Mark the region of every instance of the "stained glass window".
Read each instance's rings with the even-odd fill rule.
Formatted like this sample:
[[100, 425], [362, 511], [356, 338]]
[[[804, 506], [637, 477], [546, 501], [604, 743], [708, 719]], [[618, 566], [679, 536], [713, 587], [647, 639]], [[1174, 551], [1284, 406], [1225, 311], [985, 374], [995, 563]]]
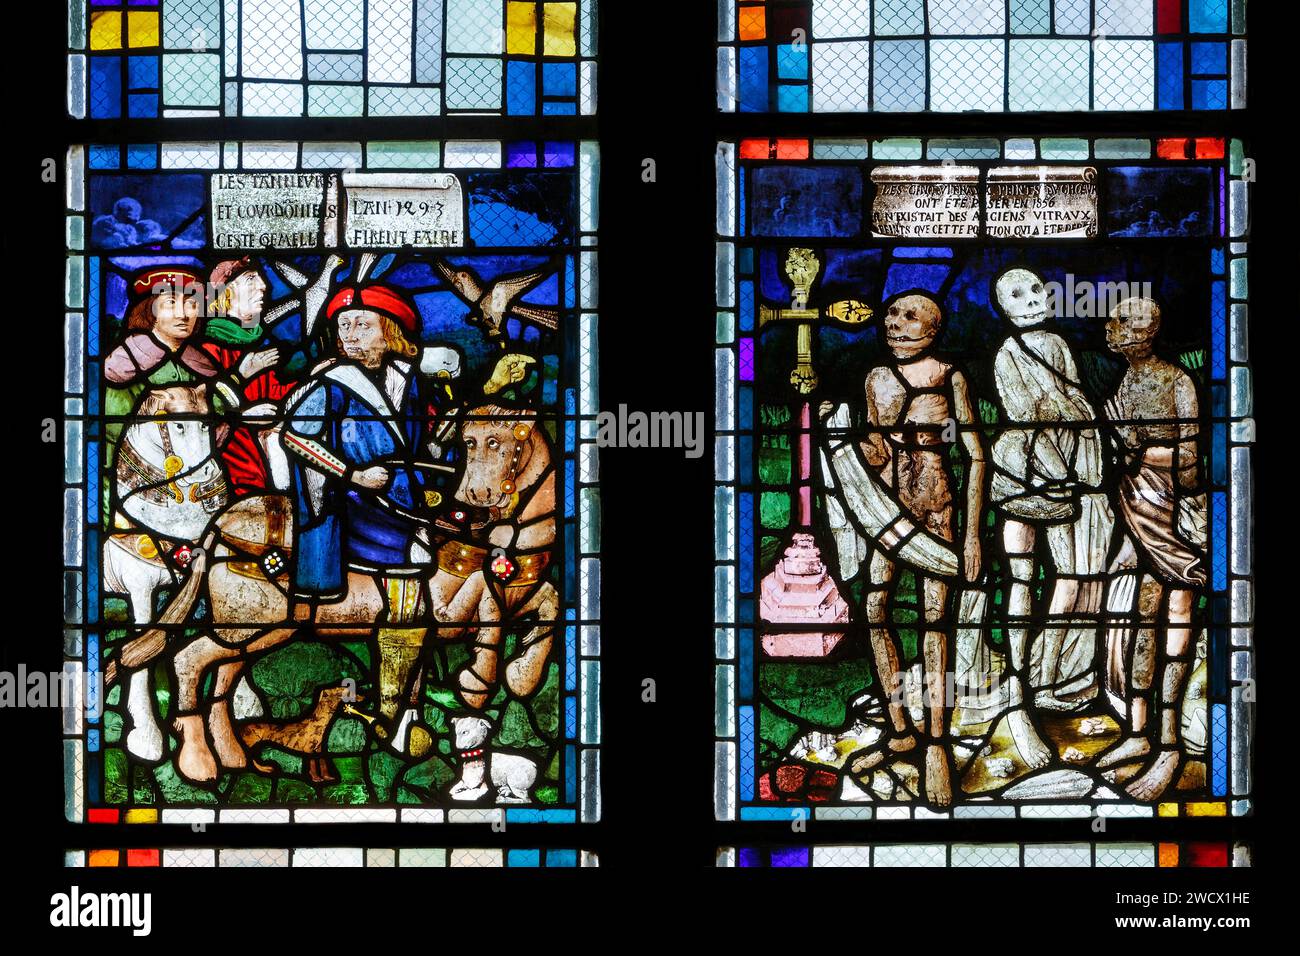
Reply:
[[1249, 812], [1252, 660], [1251, 499], [1252, 394], [1247, 340], [1248, 174], [1242, 142], [1220, 138], [988, 138], [974, 139], [748, 139], [720, 144], [718, 158], [716, 554], [716, 816], [729, 820], [1241, 815]]
[[[87, 677], [63, 712], [65, 818], [79, 827], [65, 845], [69, 867], [402, 866], [574, 867], [597, 864], [575, 825], [600, 821], [600, 508], [595, 438], [599, 149], [595, 137], [595, 0], [242, 0], [68, 0], [64, 420], [64, 671]], [[129, 825], [259, 823], [263, 838], [237, 846], [224, 830], [206, 845]], [[337, 828], [338, 838], [304, 837], [300, 824], [391, 825], [390, 836]], [[415, 837], [412, 824], [439, 824], [440, 837]]]
[[1245, 0], [923, 0], [806, 0], [758, 2], [719, 0], [718, 103], [721, 110], [748, 112], [990, 112], [1226, 110], [1244, 108], [1246, 83]]
[[572, 821], [597, 817], [598, 557], [594, 448], [581, 426], [594, 398], [596, 150], [591, 142], [442, 141], [346, 143], [242, 142], [73, 147], [69, 156], [68, 226], [66, 575], [68, 661], [104, 678], [101, 699], [66, 725], [69, 819], [97, 821]]
[[385, 0], [379, 3], [362, 0], [157, 0], [122, 2], [69, 0], [68, 111], [76, 118], [120, 118], [231, 116], [266, 117], [405, 117], [463, 113], [560, 116], [595, 113], [595, 0]]

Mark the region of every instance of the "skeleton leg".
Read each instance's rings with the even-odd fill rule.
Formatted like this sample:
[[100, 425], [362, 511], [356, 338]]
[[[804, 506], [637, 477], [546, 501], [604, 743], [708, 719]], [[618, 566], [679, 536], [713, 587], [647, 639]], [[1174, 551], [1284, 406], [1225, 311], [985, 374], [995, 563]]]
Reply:
[[900, 737], [911, 736], [912, 723], [906, 708], [900, 654], [887, 620], [889, 599], [895, 570], [894, 564], [880, 552], [873, 552], [869, 566], [870, 586], [866, 601], [870, 643], [877, 678], [885, 698], [891, 726], [895, 735]]
[[1187, 676], [1191, 668], [1192, 611], [1194, 604], [1194, 592], [1182, 588], [1169, 591], [1164, 662], [1159, 697], [1159, 754], [1148, 770], [1128, 786], [1129, 793], [1139, 800], [1149, 801], [1158, 798], [1171, 784], [1181, 762], [1181, 702]]
[[926, 628], [923, 640], [928, 739], [925, 764], [925, 786], [927, 798], [936, 806], [948, 806], [952, 800], [951, 773], [947, 746], [949, 706], [949, 652], [946, 613], [948, 587], [942, 580], [923, 578], [921, 582]]
[[1008, 726], [1017, 750], [1027, 766], [1032, 769], [1044, 766], [1052, 759], [1053, 753], [1043, 741], [1027, 712], [1025, 689], [1029, 659], [1029, 622], [1032, 611], [1031, 584], [1035, 570], [1033, 557], [1035, 530], [1033, 526], [1013, 519], [1004, 522], [1003, 535], [1012, 581], [1008, 596], [1008, 633], [1011, 663], [1009, 685], [1011, 711], [1007, 715]]
[[1096, 765], [1102, 769], [1116, 768], [1149, 754], [1152, 746], [1148, 724], [1156, 670], [1156, 628], [1162, 597], [1162, 588], [1159, 582], [1147, 575], [1142, 575], [1136, 590], [1136, 623], [1127, 668], [1129, 679], [1127, 687], [1129, 734], [1099, 758]]

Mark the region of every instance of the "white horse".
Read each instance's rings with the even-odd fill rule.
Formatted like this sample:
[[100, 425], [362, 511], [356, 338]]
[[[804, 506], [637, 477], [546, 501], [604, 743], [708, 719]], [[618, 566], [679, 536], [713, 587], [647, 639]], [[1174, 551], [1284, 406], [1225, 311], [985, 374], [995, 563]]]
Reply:
[[[214, 452], [211, 426], [202, 418], [210, 409], [201, 389], [178, 385], [147, 392], [136, 413], [140, 420], [125, 429], [118, 444], [115, 462], [115, 526], [132, 528], [110, 535], [102, 555], [103, 590], [129, 597], [133, 623], [146, 626], [153, 621], [155, 592], [160, 586], [180, 584], [178, 569], [188, 564], [190, 554], [212, 519], [228, 502], [228, 487]], [[126, 708], [132, 725], [125, 739], [128, 751], [144, 761], [158, 761], [163, 757], [163, 735], [155, 717], [149, 667], [135, 667], [124, 659], [120, 666], [127, 683]]]

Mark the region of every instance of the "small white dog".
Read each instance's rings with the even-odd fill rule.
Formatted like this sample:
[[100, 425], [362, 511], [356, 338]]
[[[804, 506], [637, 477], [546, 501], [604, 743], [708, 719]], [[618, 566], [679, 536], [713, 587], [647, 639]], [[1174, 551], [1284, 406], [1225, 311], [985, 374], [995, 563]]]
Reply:
[[537, 766], [533, 760], [522, 755], [503, 753], [490, 754], [484, 745], [491, 730], [491, 723], [484, 718], [468, 716], [451, 719], [456, 747], [461, 753], [461, 778], [448, 790], [452, 800], [465, 801], [475, 800], [487, 793], [489, 780], [498, 793], [498, 802], [507, 803], [528, 802], [537, 776]]

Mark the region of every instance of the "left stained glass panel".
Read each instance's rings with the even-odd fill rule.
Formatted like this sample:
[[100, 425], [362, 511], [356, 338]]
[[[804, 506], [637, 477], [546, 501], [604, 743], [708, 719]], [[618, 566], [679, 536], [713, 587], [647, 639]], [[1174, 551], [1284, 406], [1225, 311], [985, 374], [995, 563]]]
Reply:
[[328, 0], [69, 0], [68, 112], [74, 117], [98, 119], [223, 116], [311, 117], [416, 116], [467, 113], [502, 115], [587, 115], [595, 113], [595, 0], [548, 2], [511, 0]]
[[65, 669], [90, 675], [81, 698], [65, 710], [66, 816], [85, 822], [579, 822], [599, 819], [599, 543], [594, 432], [597, 148], [590, 142], [437, 141], [348, 143], [177, 143], [73, 147], [68, 153], [65, 411]]

